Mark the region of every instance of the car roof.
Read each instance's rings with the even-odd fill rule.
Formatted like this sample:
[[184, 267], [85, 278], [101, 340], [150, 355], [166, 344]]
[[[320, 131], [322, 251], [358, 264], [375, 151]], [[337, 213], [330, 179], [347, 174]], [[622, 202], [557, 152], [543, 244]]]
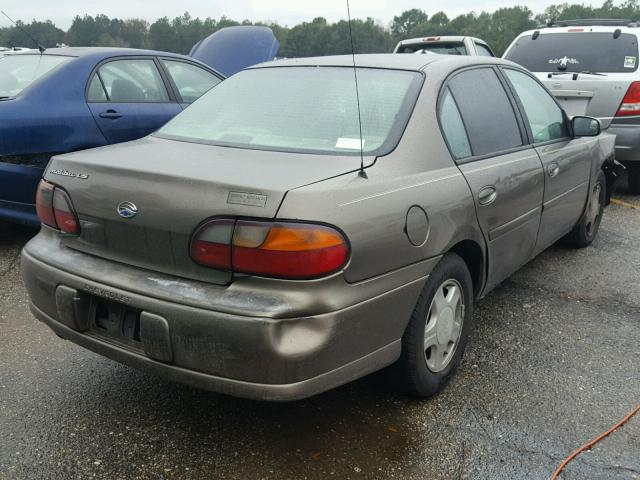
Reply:
[[541, 35], [555, 33], [588, 33], [590, 32], [611, 33], [619, 29], [623, 33], [628, 33], [636, 35], [640, 34], [640, 28], [636, 27], [605, 25], [568, 25], [566, 26], [560, 26], [542, 27], [526, 31], [517, 36], [520, 37], [530, 35], [537, 31]]
[[354, 56], [348, 55], [282, 59], [264, 63], [249, 68], [259, 68], [305, 66], [353, 66], [354, 60], [357, 67], [368, 68], [411, 70], [419, 71], [436, 62], [440, 65], [449, 64], [452, 69], [468, 65], [487, 64], [493, 64], [516, 65], [512, 62], [492, 57], [477, 57], [457, 55], [442, 55], [438, 54], [422, 55], [386, 53], [382, 54], [359, 54]]
[[[44, 55], [54, 55], [78, 57], [78, 58], [90, 56], [102, 56], [104, 57], [119, 56], [150, 55], [155, 56], [167, 56], [178, 57], [193, 60], [184, 55], [167, 52], [141, 49], [118, 47], [56, 47], [46, 49]], [[16, 55], [37, 54], [40, 53], [36, 50], [22, 53], [16, 53]]]

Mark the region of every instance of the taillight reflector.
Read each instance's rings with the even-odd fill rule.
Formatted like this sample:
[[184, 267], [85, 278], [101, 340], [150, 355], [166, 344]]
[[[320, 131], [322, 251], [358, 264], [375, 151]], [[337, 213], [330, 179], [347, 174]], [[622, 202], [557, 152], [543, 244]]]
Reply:
[[333, 228], [323, 225], [286, 222], [268, 222], [220, 219], [207, 222], [195, 232], [191, 244], [191, 256], [197, 262], [203, 265], [235, 272], [273, 277], [293, 279], [306, 279], [322, 277], [335, 272], [344, 266], [348, 258], [349, 250], [347, 243], [342, 234]]
[[77, 218], [70, 199], [67, 193], [59, 187], [54, 188], [53, 203], [53, 209], [56, 222], [59, 229], [64, 232], [70, 234], [79, 234], [79, 227]]
[[631, 83], [622, 101], [616, 114], [618, 116], [640, 115], [640, 82], [636, 81]]

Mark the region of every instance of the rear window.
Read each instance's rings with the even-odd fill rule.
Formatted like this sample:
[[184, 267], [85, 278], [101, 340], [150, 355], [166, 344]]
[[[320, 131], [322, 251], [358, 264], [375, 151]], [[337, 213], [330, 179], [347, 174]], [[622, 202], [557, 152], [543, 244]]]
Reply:
[[630, 34], [621, 34], [619, 38], [613, 38], [613, 32], [576, 32], [574, 33], [550, 33], [540, 34], [535, 41], [531, 36], [520, 37], [507, 53], [505, 58], [521, 65], [534, 72], [564, 71], [577, 72], [586, 71], [606, 73], [634, 72], [638, 66], [638, 53], [637, 36]]
[[416, 43], [414, 44], [404, 45], [400, 47], [397, 53], [421, 53], [428, 52], [440, 54], [459, 55], [467, 55], [467, 51], [463, 42], [458, 41], [438, 42], [431, 41], [433, 42]]
[[16, 54], [5, 56], [0, 58], [0, 99], [14, 97], [20, 93], [35, 81], [53, 69], [66, 62], [72, 59], [72, 57], [49, 55]]
[[[328, 154], [360, 155], [360, 133], [353, 68], [339, 67], [273, 67], [242, 71], [217, 85], [156, 133], [159, 137], [202, 143], [243, 148]], [[361, 111], [363, 152], [369, 155], [384, 155], [394, 148], [403, 132], [422, 83], [422, 75], [417, 72], [380, 69], [358, 68], [357, 73]]]

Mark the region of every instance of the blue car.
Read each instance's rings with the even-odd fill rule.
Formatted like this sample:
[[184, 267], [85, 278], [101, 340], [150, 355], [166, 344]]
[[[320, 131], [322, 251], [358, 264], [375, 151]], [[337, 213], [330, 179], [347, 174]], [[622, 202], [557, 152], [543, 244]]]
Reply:
[[[138, 139], [156, 130], [225, 77], [219, 70], [228, 69], [228, 65], [220, 65], [220, 69], [211, 67], [221, 57], [210, 37], [201, 43], [198, 54], [211, 60], [208, 65], [189, 56], [135, 49], [86, 47], [48, 49], [42, 55], [38, 51], [0, 57], [0, 220], [13, 221], [36, 226], [40, 223], [35, 212], [35, 192], [43, 171], [52, 155]], [[270, 29], [246, 27], [253, 30], [236, 30], [238, 39], [246, 44], [248, 38], [271, 38], [271, 48], [235, 50], [235, 69], [272, 59], [273, 47], [277, 52], [277, 42]], [[225, 39], [226, 47], [233, 47], [228, 31], [216, 34]]]

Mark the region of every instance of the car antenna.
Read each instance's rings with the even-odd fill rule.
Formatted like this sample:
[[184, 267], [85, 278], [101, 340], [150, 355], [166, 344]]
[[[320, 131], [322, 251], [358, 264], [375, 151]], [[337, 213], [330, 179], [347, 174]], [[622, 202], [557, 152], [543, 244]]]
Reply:
[[38, 49], [41, 54], [45, 52], [45, 48], [24, 28], [20, 25], [18, 24], [10, 17], [3, 11], [0, 11], [10, 22], [30, 39], [36, 44]]
[[360, 164], [360, 168], [358, 174], [361, 177], [367, 179], [368, 177], [364, 169], [363, 141], [362, 130], [362, 126], [360, 106], [358, 83], [357, 72], [355, 58], [355, 53], [351, 22], [349, 0], [346, 0], [347, 6], [348, 20], [349, 32], [351, 48], [353, 67], [355, 85], [358, 116], [359, 134]]

